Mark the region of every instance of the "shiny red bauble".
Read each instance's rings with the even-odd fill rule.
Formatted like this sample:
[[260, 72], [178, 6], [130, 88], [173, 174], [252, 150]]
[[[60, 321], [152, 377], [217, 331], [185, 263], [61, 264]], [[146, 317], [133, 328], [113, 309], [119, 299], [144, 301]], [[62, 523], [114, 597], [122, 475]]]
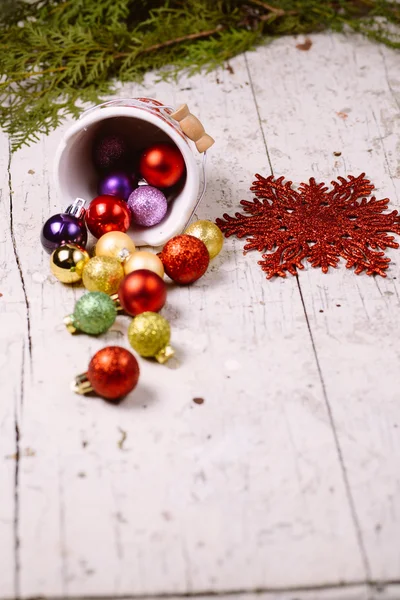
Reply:
[[97, 239], [106, 233], [113, 231], [118, 231], [125, 232], [129, 229], [131, 220], [131, 213], [126, 203], [122, 200], [114, 196], [108, 195], [101, 195], [92, 200], [86, 212], [85, 217], [86, 223], [89, 230]]
[[171, 187], [179, 181], [185, 172], [185, 163], [182, 155], [178, 148], [172, 144], [160, 143], [147, 148], [142, 154], [140, 160], [140, 170], [141, 174], [150, 185], [161, 188]]
[[163, 263], [166, 274], [175, 282], [181, 284], [188, 284], [193, 282], [200, 278], [206, 271], [209, 263], [209, 253], [205, 244], [199, 239], [190, 235], [183, 234], [176, 236], [167, 242], [159, 256]]
[[86, 375], [92, 387], [97, 394], [109, 400], [117, 400], [124, 396], [134, 389], [137, 384], [140, 372], [138, 363], [133, 354], [124, 348], [116, 346], [110, 346], [102, 349], [95, 354], [91, 360]]
[[130, 273], [124, 278], [119, 287], [118, 293], [119, 301], [123, 309], [130, 315], [135, 316], [147, 311], [157, 312], [165, 305], [167, 290], [166, 285], [162, 278], [152, 271], [144, 269], [139, 269]]

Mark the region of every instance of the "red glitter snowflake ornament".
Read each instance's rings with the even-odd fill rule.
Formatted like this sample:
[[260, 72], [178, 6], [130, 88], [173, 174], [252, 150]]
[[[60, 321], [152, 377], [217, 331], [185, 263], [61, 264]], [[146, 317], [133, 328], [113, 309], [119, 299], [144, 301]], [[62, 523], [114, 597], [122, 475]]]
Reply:
[[258, 199], [251, 201], [242, 200], [241, 204], [247, 216], [237, 212], [234, 217], [224, 214], [222, 219], [217, 219], [216, 223], [227, 237], [234, 235], [240, 238], [247, 237], [247, 243], [244, 247], [244, 253], [254, 249], [264, 253], [259, 263], [269, 279], [276, 275], [286, 278], [286, 271], [296, 276], [296, 269], [304, 269], [302, 262], [305, 258], [314, 267], [320, 267], [325, 274], [330, 266], [337, 267], [340, 257], [346, 258], [346, 268], [355, 267], [356, 274], [366, 271], [368, 275], [378, 274], [384, 277], [390, 261], [383, 251], [387, 248], [399, 248], [398, 244], [388, 232], [400, 235], [400, 218], [396, 210], [383, 214], [388, 206], [389, 199], [378, 200], [374, 197], [367, 199], [374, 187], [363, 173], [357, 177], [350, 176], [333, 181], [330, 192], [324, 183], [317, 184], [314, 178], [309, 179], [309, 184], [301, 183], [297, 191], [293, 190], [291, 181], [284, 183], [282, 177], [276, 179], [272, 176], [263, 179], [258, 173], [251, 189]]

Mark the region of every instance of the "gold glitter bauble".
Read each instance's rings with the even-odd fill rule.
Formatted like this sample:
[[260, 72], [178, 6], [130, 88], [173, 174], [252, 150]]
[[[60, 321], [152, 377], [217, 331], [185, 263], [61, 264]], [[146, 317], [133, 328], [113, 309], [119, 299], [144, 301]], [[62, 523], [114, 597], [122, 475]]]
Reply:
[[124, 266], [125, 276], [135, 270], [144, 269], [154, 272], [162, 278], [164, 277], [164, 268], [163, 264], [158, 256], [148, 251], [139, 251], [134, 253], [125, 261]]
[[95, 256], [107, 256], [116, 258], [122, 262], [135, 251], [135, 245], [131, 238], [125, 233], [118, 231], [110, 231], [100, 237], [95, 246]]
[[206, 245], [210, 258], [211, 259], [218, 255], [223, 246], [224, 238], [223, 234], [217, 225], [210, 221], [206, 220], [198, 220], [189, 226], [184, 233], [195, 237], [201, 240]]
[[76, 244], [67, 243], [55, 249], [50, 258], [50, 267], [53, 274], [57, 279], [63, 283], [71, 284], [80, 281], [82, 277], [82, 272], [85, 265], [89, 260], [89, 255], [87, 251]]
[[163, 363], [174, 354], [173, 349], [169, 346], [170, 336], [170, 326], [167, 320], [157, 313], [148, 311], [140, 314], [134, 318], [129, 327], [128, 332], [128, 339], [133, 349], [139, 354], [144, 357], [155, 357], [159, 362]]
[[84, 286], [90, 291], [100, 291], [111, 295], [117, 292], [120, 283], [124, 276], [124, 271], [122, 265], [116, 258], [105, 256], [95, 256], [88, 261], [83, 270], [82, 278]]

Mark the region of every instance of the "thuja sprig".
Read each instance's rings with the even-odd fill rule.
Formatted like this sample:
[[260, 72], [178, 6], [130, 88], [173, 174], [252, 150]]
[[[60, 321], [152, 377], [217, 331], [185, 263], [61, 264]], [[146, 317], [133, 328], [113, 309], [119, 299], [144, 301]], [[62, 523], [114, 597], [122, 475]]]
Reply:
[[117, 82], [140, 81], [146, 72], [154, 69], [164, 78], [175, 77], [183, 72], [192, 74], [202, 69], [212, 69], [237, 54], [252, 48], [258, 43], [281, 35], [307, 33], [329, 29], [337, 31], [353, 30], [394, 48], [399, 48], [400, 5], [389, 0], [276, 0], [267, 3], [261, 0], [100, 0], [36, 0], [28, 3], [22, 0], [1, 0], [0, 5], [0, 125], [9, 136], [14, 150], [37, 139], [55, 128], [68, 116], [77, 117], [85, 103], [96, 103], [114, 91]]

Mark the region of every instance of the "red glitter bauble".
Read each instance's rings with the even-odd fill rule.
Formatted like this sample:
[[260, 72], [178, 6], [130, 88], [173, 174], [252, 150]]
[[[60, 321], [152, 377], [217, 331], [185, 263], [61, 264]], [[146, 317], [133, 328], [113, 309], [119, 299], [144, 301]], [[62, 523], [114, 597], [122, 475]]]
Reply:
[[159, 256], [164, 265], [165, 271], [170, 278], [177, 283], [182, 284], [188, 284], [193, 282], [200, 278], [206, 271], [209, 263], [209, 253], [205, 244], [199, 239], [190, 235], [183, 234], [176, 236], [167, 242]]
[[173, 145], [165, 143], [160, 143], [147, 148], [143, 153], [140, 159], [140, 171], [142, 175], [149, 184], [156, 187], [163, 188], [170, 187], [177, 183], [184, 173], [185, 169], [185, 164], [181, 153], [177, 147]]
[[138, 362], [131, 352], [121, 347], [115, 346], [110, 346], [102, 349], [95, 354], [89, 364], [87, 375], [88, 380], [96, 393], [101, 396], [109, 400], [116, 400], [124, 396], [134, 389], [137, 384], [140, 372]]
[[146, 269], [139, 269], [130, 273], [124, 278], [119, 287], [118, 294], [120, 304], [127, 313], [133, 316], [140, 314], [147, 311], [158, 312], [165, 305], [167, 290], [166, 285], [162, 278], [154, 272]]
[[113, 231], [117, 231], [126, 232], [130, 226], [131, 218], [131, 213], [126, 203], [122, 200], [113, 196], [107, 195], [103, 195], [95, 198], [90, 204], [86, 212], [85, 217], [86, 223], [89, 230], [97, 239], [106, 233]]

